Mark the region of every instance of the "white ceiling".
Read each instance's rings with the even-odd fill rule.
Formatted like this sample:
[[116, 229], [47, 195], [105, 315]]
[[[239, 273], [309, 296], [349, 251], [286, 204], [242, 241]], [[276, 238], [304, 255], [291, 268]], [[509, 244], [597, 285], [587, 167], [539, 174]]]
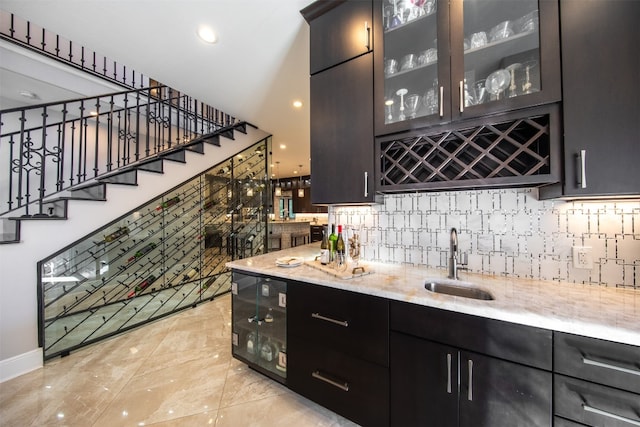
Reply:
[[[278, 168], [280, 177], [294, 176], [301, 163], [303, 176], [309, 173], [309, 29], [299, 12], [313, 0], [0, 0], [0, 8], [109, 58], [250, 123], [273, 135], [273, 161], [281, 162]], [[200, 25], [209, 25], [217, 34], [219, 41], [211, 46], [196, 38], [196, 31]], [[10, 73], [1, 74], [3, 93], [7, 85], [19, 84]], [[43, 91], [42, 82], [30, 78], [33, 88], [21, 87], [20, 90]], [[295, 99], [303, 102], [302, 108], [296, 109], [291, 105]], [[280, 144], [285, 144], [287, 149], [279, 149]], [[29, 84], [24, 79], [20, 84]]]

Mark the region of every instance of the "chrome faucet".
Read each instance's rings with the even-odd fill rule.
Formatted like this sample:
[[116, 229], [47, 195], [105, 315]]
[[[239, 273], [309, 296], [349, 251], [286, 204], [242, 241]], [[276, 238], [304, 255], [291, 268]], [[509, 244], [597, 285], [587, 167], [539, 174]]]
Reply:
[[458, 264], [458, 256], [457, 258], [458, 250], [458, 239], [457, 232], [456, 228], [452, 228], [450, 234], [450, 248], [449, 267], [448, 265], [449, 271], [448, 278], [456, 280], [458, 279], [458, 270], [461, 268]]

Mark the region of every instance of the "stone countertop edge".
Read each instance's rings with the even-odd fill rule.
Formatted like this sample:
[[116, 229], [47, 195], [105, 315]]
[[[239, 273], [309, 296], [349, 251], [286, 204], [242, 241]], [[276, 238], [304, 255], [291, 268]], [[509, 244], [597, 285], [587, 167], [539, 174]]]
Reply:
[[314, 260], [320, 251], [318, 242], [306, 245], [225, 263], [228, 268], [331, 287], [379, 297], [520, 324], [622, 343], [640, 346], [640, 291], [602, 286], [488, 275], [460, 272], [460, 280], [490, 291], [495, 300], [486, 301], [429, 292], [423, 287], [426, 279], [448, 280], [446, 270], [405, 265], [362, 261], [372, 269], [372, 274], [346, 280], [338, 278], [320, 270], [306, 265], [290, 268], [277, 267], [275, 259], [285, 256], [303, 257], [307, 260]]

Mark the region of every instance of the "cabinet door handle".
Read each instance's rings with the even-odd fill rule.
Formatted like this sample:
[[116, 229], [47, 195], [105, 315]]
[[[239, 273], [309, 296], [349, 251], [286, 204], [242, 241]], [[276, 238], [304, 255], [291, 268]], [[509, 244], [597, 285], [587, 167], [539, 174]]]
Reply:
[[322, 374], [320, 371], [316, 370], [317, 371], [312, 372], [312, 377], [327, 383], [340, 389], [346, 392], [350, 391], [349, 390], [349, 386], [348, 382], [339, 382], [329, 378]]
[[577, 185], [578, 183], [579, 188], [585, 189], [587, 188], [586, 177], [586, 150], [581, 150], [578, 156], [578, 165], [579, 171], [577, 179], [578, 180]]
[[598, 361], [584, 357], [583, 356], [582, 361], [585, 364], [613, 370], [630, 374], [640, 376], [640, 370], [632, 369], [627, 368]]
[[364, 174], [364, 197], [368, 197], [368, 172], [365, 171]]
[[472, 360], [468, 360], [468, 400], [471, 401], [473, 400], [473, 362]]
[[465, 82], [461, 81], [459, 83], [459, 102], [460, 100], [459, 112], [462, 113], [464, 112], [464, 83]]
[[452, 380], [451, 370], [452, 368], [452, 356], [449, 352], [447, 355], [447, 368], [448, 372], [447, 377], [447, 393], [451, 394], [452, 392], [452, 384], [451, 386]]
[[323, 316], [318, 313], [312, 313], [311, 316], [313, 318], [325, 321], [336, 324], [340, 326], [347, 327], [349, 326], [348, 321], [342, 321]]
[[370, 39], [370, 28], [367, 21], [364, 22], [365, 38], [365, 46], [368, 52], [371, 48]]
[[444, 86], [440, 86], [439, 91], [439, 116], [442, 118], [444, 115], [444, 109], [443, 105], [444, 97]]
[[622, 416], [606, 411], [584, 404], [582, 404], [584, 411], [593, 413], [607, 417], [613, 419], [631, 424], [631, 425], [640, 426], [640, 421], [631, 419], [626, 417]]

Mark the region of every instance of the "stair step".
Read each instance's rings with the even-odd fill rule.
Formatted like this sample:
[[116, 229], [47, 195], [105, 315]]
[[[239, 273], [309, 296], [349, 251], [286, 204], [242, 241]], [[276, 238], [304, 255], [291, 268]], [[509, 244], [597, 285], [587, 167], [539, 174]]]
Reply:
[[184, 145], [184, 149], [187, 150], [197, 153], [202, 154], [204, 154], [204, 143], [201, 141], [197, 140], [188, 143]]
[[77, 187], [70, 189], [70, 195], [67, 199], [80, 200], [87, 200], [106, 201], [106, 184], [99, 182], [91, 182], [90, 184], [77, 186]]
[[150, 172], [159, 173], [164, 173], [163, 167], [164, 163], [162, 158], [156, 158], [155, 159], [144, 161], [134, 166], [139, 170]]
[[127, 168], [118, 170], [112, 173], [106, 174], [97, 178], [97, 181], [104, 183], [116, 184], [127, 185], [137, 185], [137, 170], [134, 168]]
[[202, 141], [209, 144], [220, 147], [221, 145], [220, 140], [220, 136], [217, 134], [210, 134], [203, 137], [202, 136]]
[[181, 149], [177, 149], [170, 151], [161, 153], [160, 156], [161, 158], [172, 161], [182, 163], [186, 163], [185, 154], [184, 150], [180, 148]]

